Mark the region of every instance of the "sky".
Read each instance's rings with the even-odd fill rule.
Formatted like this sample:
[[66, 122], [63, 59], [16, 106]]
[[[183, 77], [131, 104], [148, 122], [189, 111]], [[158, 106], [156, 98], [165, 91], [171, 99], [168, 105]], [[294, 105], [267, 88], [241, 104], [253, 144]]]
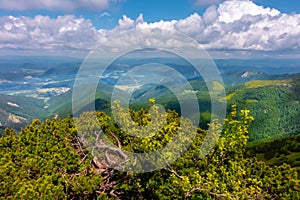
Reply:
[[[300, 1], [296, 0], [211, 0], [25, 0], [0, 0], [0, 55], [24, 55], [33, 56], [37, 55], [58, 56], [71, 56], [84, 57], [98, 45], [115, 35], [127, 31], [145, 29], [164, 29], [180, 32], [192, 38], [214, 57], [222, 58], [241, 57], [300, 57]], [[175, 38], [160, 37], [158, 41], [150, 40], [152, 46], [159, 43], [180, 44]], [[114, 43], [114, 47], [129, 46], [136, 42], [133, 37], [127, 41], [119, 44]], [[148, 32], [142, 32], [140, 43], [145, 42], [150, 37]]]

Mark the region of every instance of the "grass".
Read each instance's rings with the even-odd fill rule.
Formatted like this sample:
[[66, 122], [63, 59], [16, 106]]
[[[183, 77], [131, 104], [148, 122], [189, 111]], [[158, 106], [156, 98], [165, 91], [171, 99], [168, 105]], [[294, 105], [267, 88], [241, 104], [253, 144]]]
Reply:
[[244, 83], [245, 86], [249, 88], [256, 88], [268, 86], [275, 86], [287, 84], [290, 82], [287, 80], [254, 80], [252, 81], [251, 81]]
[[236, 92], [234, 92], [229, 94], [224, 98], [219, 99], [222, 101], [226, 100], [227, 102], [229, 100], [236, 95]]
[[248, 99], [247, 98], [246, 103], [257, 103], [259, 101], [257, 100], [252, 99]]
[[224, 87], [222, 83], [221, 85], [221, 83], [217, 81], [213, 81], [212, 84], [213, 90], [216, 91], [220, 91], [224, 90]]

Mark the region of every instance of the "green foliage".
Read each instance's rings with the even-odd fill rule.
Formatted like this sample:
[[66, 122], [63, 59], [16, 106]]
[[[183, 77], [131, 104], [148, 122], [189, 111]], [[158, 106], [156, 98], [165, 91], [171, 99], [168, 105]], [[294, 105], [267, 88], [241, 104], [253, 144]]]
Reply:
[[[237, 104], [240, 109], [248, 109], [252, 111], [252, 115], [255, 117], [255, 121], [251, 125], [249, 128], [249, 141], [252, 142], [258, 143], [271, 140], [295, 135], [299, 133], [300, 131], [298, 123], [300, 120], [299, 111], [300, 113], [299, 95], [295, 91], [295, 89], [290, 82], [290, 84], [275, 85], [266, 86], [262, 86], [255, 88], [252, 84], [257, 84], [261, 82], [251, 82], [252, 86], [248, 88], [247, 87], [230, 92], [235, 95], [228, 97], [228, 104]], [[268, 83], [272, 81], [268, 81]]]
[[[105, 152], [105, 159], [99, 161], [97, 171], [90, 164], [96, 161], [82, 144], [75, 127], [73, 119], [69, 118], [61, 120], [55, 119], [42, 122], [35, 120], [17, 136], [14, 131], [7, 129], [4, 137], [0, 138], [0, 183], [0, 198], [5, 199], [106, 199], [110, 197], [124, 199], [300, 199], [299, 181], [296, 170], [287, 164], [272, 166], [249, 155], [245, 158], [247, 144], [249, 127], [254, 119], [249, 114], [249, 110], [238, 111], [236, 106], [232, 106], [230, 114], [226, 119], [221, 133], [219, 132], [220, 124], [215, 120], [209, 125], [213, 138], [220, 137], [209, 153], [204, 156], [202, 150], [207, 132], [192, 125], [190, 121], [181, 117], [174, 111], [167, 110], [166, 114], [158, 112], [159, 108], [151, 101], [153, 111], [145, 110], [134, 111], [124, 108], [118, 104], [114, 105], [118, 120], [123, 120], [123, 130], [119, 128], [115, 121], [103, 112], [93, 113], [89, 112], [83, 113], [77, 122], [77, 129], [94, 133], [103, 133], [111, 143], [119, 148], [110, 149], [102, 145], [100, 140], [87, 138], [87, 144], [94, 144]], [[154, 152], [169, 144], [175, 139], [185, 142], [190, 142], [187, 136], [195, 130], [195, 136], [190, 147], [172, 164], [168, 158], [164, 160], [166, 165], [162, 169], [145, 173], [122, 172], [102, 166], [113, 166], [114, 161], [121, 160], [126, 152]], [[288, 151], [299, 146], [293, 145], [282, 151]], [[173, 146], [179, 154], [182, 146]], [[127, 162], [119, 162], [119, 167], [124, 163], [125, 168]], [[153, 161], [149, 165], [160, 164]], [[134, 134], [127, 134], [132, 129]], [[161, 127], [157, 131], [154, 127]], [[95, 115], [97, 120], [92, 120]], [[100, 124], [101, 130], [98, 130]]]
[[300, 176], [300, 135], [297, 135], [285, 138], [253, 145], [253, 144], [248, 146], [246, 152], [247, 157], [257, 157], [258, 160], [260, 160], [264, 161], [271, 166], [279, 166], [285, 163], [286, 163], [297, 169], [299, 178]]
[[[244, 157], [248, 138], [248, 129], [253, 119], [249, 114], [249, 110], [241, 110], [239, 113], [233, 105], [230, 115], [226, 120], [222, 134], [217, 144], [209, 154], [205, 156], [201, 156], [201, 148], [206, 132], [198, 128], [196, 136], [192, 144], [186, 152], [173, 163], [168, 165], [162, 169], [157, 171], [140, 174], [134, 173], [118, 173], [118, 183], [115, 189], [121, 194], [121, 199], [274, 199], [299, 199], [299, 183], [296, 170], [286, 164], [272, 167], [263, 162], [251, 157]], [[155, 151], [170, 142], [176, 135], [177, 128], [182, 121], [180, 117], [170, 110], [167, 114], [167, 123], [160, 132], [149, 137], [143, 139], [132, 137], [114, 127], [109, 129], [113, 129], [115, 134], [118, 133], [119, 142], [123, 149], [136, 152], [144, 152]], [[140, 125], [146, 125], [149, 120], [149, 115], [147, 111], [142, 110], [137, 112], [132, 111], [131, 115], [132, 119]], [[212, 130], [218, 130], [219, 123], [215, 122], [210, 125]], [[126, 111], [119, 107], [119, 110]], [[219, 134], [215, 132], [215, 137]]]
[[[2, 109], [8, 112], [24, 118], [32, 120], [34, 118], [43, 118], [48, 114], [45, 109], [43, 100], [24, 96], [21, 99], [19, 96], [9, 95], [0, 94], [0, 109]], [[13, 103], [17, 105], [19, 106], [12, 106], [6, 103], [8, 103], [9, 102]]]
[[80, 150], [79, 146], [79, 142], [76, 138], [76, 132], [71, 117], [63, 120], [47, 120], [43, 123], [35, 119], [31, 124], [21, 131], [18, 137], [14, 131], [7, 129], [4, 137], [0, 138], [0, 146], [1, 150], [0, 155], [0, 178], [1, 182], [0, 189], [0, 197], [8, 199], [56, 199], [87, 198], [95, 196], [95, 191], [101, 181], [101, 177], [94, 174], [94, 171], [90, 168], [91, 157], [85, 149]]
[[272, 86], [276, 85], [279, 86], [284, 84], [288, 84], [290, 82], [286, 80], [252, 80], [254, 81], [250, 81], [243, 84], [249, 88], [256, 88], [268, 86]]

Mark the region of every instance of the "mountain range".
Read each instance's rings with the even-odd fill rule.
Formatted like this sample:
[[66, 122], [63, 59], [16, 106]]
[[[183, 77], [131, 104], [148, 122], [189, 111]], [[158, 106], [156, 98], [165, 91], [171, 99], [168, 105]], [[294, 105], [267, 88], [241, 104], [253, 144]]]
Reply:
[[[262, 141], [294, 135], [300, 133], [300, 126], [298, 125], [300, 109], [299, 103], [300, 89], [300, 67], [297, 63], [298, 59], [272, 60], [242, 60], [231, 59], [227, 60], [216, 60], [215, 62], [220, 71], [223, 83], [217, 83], [226, 90], [226, 99], [219, 99], [219, 101], [227, 101], [227, 105], [237, 104], [240, 109], [250, 109], [252, 114], [256, 119], [251, 127], [250, 141]], [[64, 117], [72, 115], [72, 89], [76, 75], [81, 65], [81, 60], [77, 59], [45, 58], [25, 58], [21, 57], [14, 60], [8, 58], [0, 60], [0, 127], [11, 127], [18, 130], [35, 119], [51, 118], [55, 116]], [[156, 84], [136, 85], [117, 85], [120, 78], [130, 67], [140, 64], [141, 60], [126, 60], [127, 65], [113, 65], [100, 80], [94, 102], [88, 103], [81, 111], [87, 111], [94, 108], [109, 113], [111, 108], [111, 97], [114, 90], [121, 92], [131, 92], [130, 108], [137, 109], [143, 107], [148, 104], [148, 99], [153, 98], [167, 109], [176, 109], [180, 114], [180, 108], [176, 95], [166, 87]], [[201, 76], [196, 75], [187, 63], [174, 60], [165, 61], [160, 58], [147, 60], [147, 62], [158, 62], [172, 67], [186, 77], [194, 91], [185, 91], [184, 86], [179, 84], [177, 89], [184, 95], [185, 92], [193, 92], [197, 95], [200, 108], [200, 126], [206, 128], [210, 118], [211, 101], [207, 87]], [[155, 72], [146, 75], [155, 79]], [[277, 63], [279, 67], [273, 66]]]

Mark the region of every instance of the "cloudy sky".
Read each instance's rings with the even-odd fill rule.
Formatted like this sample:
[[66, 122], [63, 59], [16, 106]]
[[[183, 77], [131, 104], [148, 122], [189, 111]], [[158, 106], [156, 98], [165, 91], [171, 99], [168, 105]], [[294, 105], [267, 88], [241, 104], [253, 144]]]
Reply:
[[[97, 45], [117, 34], [131, 30], [150, 29], [165, 29], [183, 33], [194, 39], [214, 57], [271, 57], [275, 56], [288, 57], [300, 57], [300, 0], [253, 0], [150, 0], [50, 0], [0, 0], [0, 55], [23, 55], [76, 56], [83, 57]], [[117, 46], [126, 44], [130, 46], [132, 41], [136, 43], [135, 38], [128, 38], [128, 41], [119, 44], [113, 43]], [[141, 41], [147, 41], [148, 32], [142, 32]], [[165, 42], [171, 38], [161, 37], [159, 42]], [[173, 40], [174, 44], [181, 45]]]

